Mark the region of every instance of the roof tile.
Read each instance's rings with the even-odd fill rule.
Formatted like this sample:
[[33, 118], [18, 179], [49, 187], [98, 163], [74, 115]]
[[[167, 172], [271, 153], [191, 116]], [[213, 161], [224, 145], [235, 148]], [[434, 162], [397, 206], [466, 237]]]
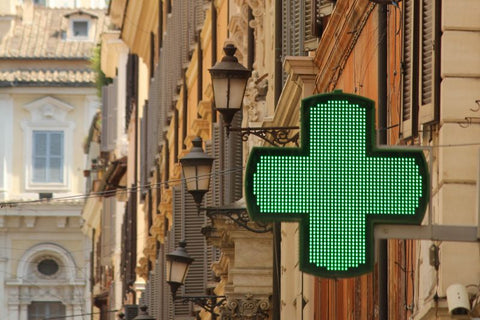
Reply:
[[69, 26], [68, 18], [69, 14], [78, 14], [78, 10], [53, 8], [35, 7], [33, 19], [31, 24], [23, 23], [20, 16], [17, 19], [13, 32], [6, 36], [0, 44], [0, 58], [54, 58], [58, 57], [67, 58], [79, 58], [84, 59], [88, 58], [92, 55], [92, 51], [98, 42], [100, 34], [106, 29], [107, 25], [104, 10], [83, 10], [83, 14], [94, 15], [99, 18], [92, 19], [91, 23], [96, 25], [96, 33], [93, 41], [77, 40], [65, 39], [64, 35], [67, 33]]

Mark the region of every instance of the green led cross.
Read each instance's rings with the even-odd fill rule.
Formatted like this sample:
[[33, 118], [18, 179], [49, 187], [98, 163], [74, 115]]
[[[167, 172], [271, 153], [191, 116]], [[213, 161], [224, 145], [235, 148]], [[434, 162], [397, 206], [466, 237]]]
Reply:
[[300, 267], [302, 271], [325, 277], [342, 277], [355, 276], [373, 270], [373, 224], [380, 223], [421, 224], [429, 196], [428, 171], [423, 152], [415, 149], [380, 149], [376, 147], [374, 123], [374, 102], [359, 96], [336, 92], [313, 96], [302, 100], [301, 125], [301, 148], [281, 148], [269, 147], [253, 148], [247, 165], [245, 182], [247, 207], [252, 220], [275, 221], [300, 221]]

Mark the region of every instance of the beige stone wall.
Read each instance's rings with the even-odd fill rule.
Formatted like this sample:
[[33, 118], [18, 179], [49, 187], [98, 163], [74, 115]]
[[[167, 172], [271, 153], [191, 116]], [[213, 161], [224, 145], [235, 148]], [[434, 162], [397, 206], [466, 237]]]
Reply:
[[[475, 102], [480, 96], [480, 7], [476, 0], [442, 0], [441, 72], [440, 123], [432, 141], [439, 147], [433, 149], [434, 159], [432, 171], [433, 179], [431, 204], [434, 223], [442, 224], [475, 226], [478, 222], [477, 191], [478, 180], [480, 123], [476, 120], [480, 115], [479, 107]], [[478, 244], [453, 242], [436, 243], [440, 248], [439, 258], [440, 262], [438, 273], [429, 265], [428, 252], [431, 241], [422, 241], [419, 245], [418, 303], [419, 308], [415, 319], [437, 319], [435, 312], [430, 312], [436, 306], [432, 303], [435, 292], [440, 296], [439, 313], [441, 319], [451, 318], [446, 311], [447, 305], [445, 297], [447, 288], [455, 282], [468, 287], [470, 294], [478, 294], [478, 290], [468, 285], [477, 285], [480, 272], [480, 254]], [[468, 118], [474, 119], [468, 122]]]
[[92, 116], [88, 109], [94, 110], [97, 103], [91, 101], [96, 99], [94, 88], [90, 89], [69, 89], [31, 90], [28, 92], [21, 89], [10, 95], [13, 102], [13, 118], [14, 118], [12, 139], [13, 145], [18, 147], [13, 148], [12, 152], [13, 164], [11, 175], [12, 184], [9, 190], [11, 197], [16, 198], [21, 197], [38, 198], [37, 194], [26, 191], [25, 182], [26, 151], [25, 142], [27, 133], [22, 128], [22, 122], [31, 120], [31, 113], [23, 107], [28, 104], [45, 97], [52, 97], [69, 105], [74, 108], [66, 114], [65, 122], [72, 122], [73, 129], [70, 141], [66, 141], [67, 147], [71, 146], [70, 163], [65, 162], [65, 169], [68, 173], [69, 188], [60, 194], [80, 194], [84, 192], [83, 170], [85, 165], [83, 150], [82, 148], [83, 142], [88, 133], [88, 129], [84, 125], [85, 122], [90, 122]]

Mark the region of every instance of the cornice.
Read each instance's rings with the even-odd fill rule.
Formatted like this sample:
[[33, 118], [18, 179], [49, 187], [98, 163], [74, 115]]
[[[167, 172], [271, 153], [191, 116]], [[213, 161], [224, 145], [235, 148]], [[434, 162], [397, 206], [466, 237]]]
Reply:
[[303, 96], [313, 94], [314, 88], [315, 78], [318, 72], [318, 68], [314, 63], [313, 58], [308, 56], [303, 57], [293, 56], [287, 56], [284, 63], [284, 68], [289, 74], [283, 90], [279, 99], [273, 120], [273, 126], [297, 126], [299, 122], [299, 113], [300, 101]]
[[320, 93], [333, 90], [342, 72], [346, 62], [370, 14], [375, 7], [375, 4], [368, 1], [360, 0], [352, 0], [350, 1], [338, 1], [323, 34], [315, 54], [314, 62], [320, 71], [316, 79], [316, 92]]

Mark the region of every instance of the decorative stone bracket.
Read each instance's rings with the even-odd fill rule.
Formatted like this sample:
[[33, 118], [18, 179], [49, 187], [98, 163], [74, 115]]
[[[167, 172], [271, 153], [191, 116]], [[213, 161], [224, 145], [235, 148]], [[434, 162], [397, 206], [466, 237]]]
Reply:
[[267, 298], [255, 298], [252, 294], [248, 294], [243, 298], [236, 298], [238, 299], [229, 298], [220, 308], [220, 312], [222, 319], [227, 320], [259, 320], [268, 319], [269, 317], [271, 306], [270, 300]]

